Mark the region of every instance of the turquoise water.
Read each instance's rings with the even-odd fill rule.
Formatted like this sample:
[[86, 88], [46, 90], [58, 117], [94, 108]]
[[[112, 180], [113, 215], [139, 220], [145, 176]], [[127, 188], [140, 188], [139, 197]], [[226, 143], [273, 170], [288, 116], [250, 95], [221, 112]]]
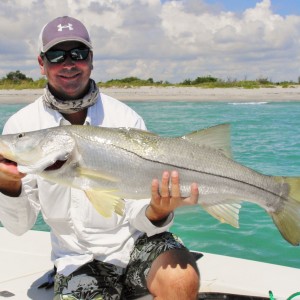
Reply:
[[[218, 103], [173, 102], [128, 102], [145, 120], [149, 130], [165, 136], [178, 136], [188, 132], [222, 123], [230, 123], [232, 135], [232, 149], [235, 160], [267, 175], [300, 176], [300, 102], [248, 104]], [[250, 259], [300, 268], [300, 247], [291, 246], [281, 236], [269, 216], [259, 207], [253, 204], [244, 203], [240, 215], [240, 228], [236, 229], [228, 225], [220, 223], [209, 215], [199, 207], [183, 208], [177, 211], [174, 225], [172, 231], [178, 234], [184, 241], [187, 246], [196, 250]], [[1, 105], [0, 126], [2, 126], [9, 115], [19, 109], [22, 105]], [[34, 228], [38, 230], [49, 230], [40, 217]]]

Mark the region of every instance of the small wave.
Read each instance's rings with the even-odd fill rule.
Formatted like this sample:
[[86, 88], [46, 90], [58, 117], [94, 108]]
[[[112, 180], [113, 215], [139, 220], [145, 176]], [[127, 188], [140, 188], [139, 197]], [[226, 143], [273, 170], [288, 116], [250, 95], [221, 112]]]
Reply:
[[258, 105], [267, 104], [270, 102], [266, 102], [267, 101], [263, 102], [230, 102], [227, 104], [234, 105]]

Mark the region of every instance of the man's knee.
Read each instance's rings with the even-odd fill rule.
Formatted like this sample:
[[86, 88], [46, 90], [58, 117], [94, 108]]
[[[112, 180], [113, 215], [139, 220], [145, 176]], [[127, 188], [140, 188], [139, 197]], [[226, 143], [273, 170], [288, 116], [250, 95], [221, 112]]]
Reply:
[[[170, 250], [158, 256], [154, 261], [147, 278], [147, 285], [150, 292], [155, 296], [164, 295], [164, 297], [170, 297], [170, 299], [192, 299], [196, 299], [199, 290], [200, 278], [196, 262], [191, 253], [186, 250]], [[174, 294], [178, 296], [177, 298], [174, 298]]]

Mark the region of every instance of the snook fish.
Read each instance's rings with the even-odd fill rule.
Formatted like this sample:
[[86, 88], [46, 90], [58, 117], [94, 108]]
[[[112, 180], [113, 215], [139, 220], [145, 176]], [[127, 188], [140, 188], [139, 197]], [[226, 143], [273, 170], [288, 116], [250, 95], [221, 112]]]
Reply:
[[190, 191], [190, 185], [194, 182], [198, 183], [200, 192], [199, 203], [209, 214], [221, 221], [238, 227], [238, 216], [242, 200], [255, 203], [264, 208], [271, 217], [284, 238], [293, 245], [299, 245], [300, 239], [300, 178], [276, 177], [263, 175], [237, 163], [231, 159], [229, 125], [225, 124], [198, 131], [177, 138], [161, 137], [152, 133], [135, 129], [94, 127], [90, 126], [62, 126], [31, 132], [16, 134], [4, 135], [0, 136], [0, 152], [4, 157], [17, 163], [20, 172], [30, 174], [36, 174], [56, 183], [62, 184], [83, 190], [98, 212], [108, 218], [114, 211], [122, 215], [124, 207], [123, 198], [132, 199], [148, 198], [150, 194], [150, 185], [153, 178], [159, 178], [164, 170], [177, 170], [180, 175], [182, 196], [188, 196]]

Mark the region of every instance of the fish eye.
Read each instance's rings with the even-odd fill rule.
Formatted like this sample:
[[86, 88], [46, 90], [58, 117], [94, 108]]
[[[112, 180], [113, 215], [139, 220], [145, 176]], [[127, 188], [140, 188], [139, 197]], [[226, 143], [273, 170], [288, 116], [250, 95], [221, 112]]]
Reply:
[[25, 133], [20, 133], [18, 136], [18, 138], [21, 138], [25, 136]]

